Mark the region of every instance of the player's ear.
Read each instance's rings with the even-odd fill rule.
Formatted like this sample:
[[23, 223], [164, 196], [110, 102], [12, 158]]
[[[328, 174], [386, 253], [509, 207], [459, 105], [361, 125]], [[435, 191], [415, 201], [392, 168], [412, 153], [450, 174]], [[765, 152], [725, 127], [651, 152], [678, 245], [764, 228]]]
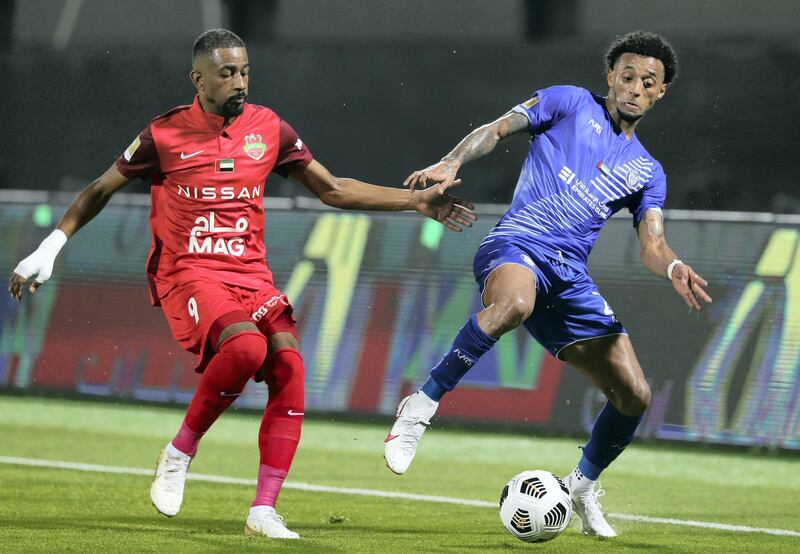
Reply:
[[662, 83], [658, 94], [656, 99], [659, 100], [663, 98], [667, 90], [668, 85], [666, 83]]
[[614, 79], [614, 73], [613, 68], [612, 68], [608, 70], [607, 75], [607, 83], [610, 89], [611, 88], [613, 87]]
[[204, 90], [203, 77], [201, 72], [193, 68], [190, 73], [190, 79], [194, 85], [199, 91]]

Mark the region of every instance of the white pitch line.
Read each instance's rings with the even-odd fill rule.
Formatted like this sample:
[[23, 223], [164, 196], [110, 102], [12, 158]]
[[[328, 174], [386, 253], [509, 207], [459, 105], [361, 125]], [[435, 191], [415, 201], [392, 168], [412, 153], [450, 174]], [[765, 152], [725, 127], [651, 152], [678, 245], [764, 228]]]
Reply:
[[[386, 498], [391, 498], [479, 507], [496, 508], [499, 503], [487, 501], [369, 489], [337, 487], [299, 482], [285, 482], [284, 488], [306, 491], [368, 496]], [[723, 523], [644, 516], [609, 512], [608, 516], [615, 519], [638, 522], [694, 527], [744, 533], [757, 533], [800, 538], [800, 531], [781, 529], [753, 527]], [[90, 472], [147, 476], [153, 476], [153, 470], [141, 468], [102, 465], [9, 456], [0, 456], [0, 464], [53, 468]], [[190, 473], [187, 477], [191, 480], [227, 484], [256, 486], [257, 480], [204, 474]]]

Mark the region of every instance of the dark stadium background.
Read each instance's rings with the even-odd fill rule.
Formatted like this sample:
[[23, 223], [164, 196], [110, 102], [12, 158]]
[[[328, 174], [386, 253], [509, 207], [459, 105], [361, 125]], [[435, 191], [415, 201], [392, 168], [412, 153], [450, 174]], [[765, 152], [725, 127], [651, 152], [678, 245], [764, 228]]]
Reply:
[[[230, 26], [247, 41], [252, 65], [250, 100], [270, 106], [296, 127], [317, 157], [338, 173], [396, 185], [414, 168], [439, 159], [465, 132], [499, 115], [540, 87], [567, 82], [605, 93], [602, 55], [612, 36], [641, 27], [664, 34], [677, 50], [681, 63], [680, 76], [663, 101], [640, 128], [640, 138], [665, 167], [669, 180], [668, 208], [796, 212], [800, 204], [796, 183], [800, 137], [800, 18], [795, 0], [634, 1], [630, 0], [410, 0], [399, 2], [384, 0], [189, 0], [128, 2], [97, 0], [0, 1], [0, 53], [2, 136], [0, 140], [0, 187], [74, 191], [108, 165], [151, 117], [190, 100], [193, 92], [188, 76], [191, 42], [205, 27]], [[507, 202], [510, 196], [526, 141], [514, 140], [494, 156], [465, 170], [466, 194], [480, 202]], [[274, 182], [266, 193], [277, 195], [303, 194], [297, 186]]]
[[[437, 160], [471, 129], [498, 116], [542, 86], [571, 83], [606, 93], [603, 53], [614, 35], [640, 28], [663, 33], [676, 48], [681, 64], [678, 79], [636, 132], [668, 174], [667, 233], [674, 248], [711, 282], [715, 305], [691, 316], [666, 283], [648, 274], [638, 262], [638, 246], [628, 217], [615, 218], [601, 236], [591, 261], [593, 274], [610, 303], [629, 327], [656, 396], [641, 433], [657, 438], [800, 449], [800, 371], [797, 367], [800, 324], [800, 196], [797, 185], [800, 108], [800, 20], [795, 0], [750, 1], [430, 0], [384, 1], [264, 0], [140, 1], [65, 0], [17, 1], [0, 1], [0, 232], [7, 242], [0, 252], [0, 266], [8, 272], [48, 234], [74, 194], [108, 167], [152, 117], [191, 100], [194, 92], [188, 77], [192, 41], [206, 28], [224, 26], [246, 39], [251, 62], [250, 101], [269, 106], [294, 126], [316, 157], [337, 174], [397, 187], [410, 172]], [[295, 302], [302, 322], [304, 356], [310, 360], [308, 402], [316, 410], [390, 415], [404, 391], [418, 384], [477, 302], [470, 272], [472, 251], [510, 199], [528, 142], [520, 137], [505, 142], [490, 156], [464, 168], [462, 194], [480, 203], [481, 224], [465, 236], [448, 235], [412, 216], [353, 216], [313, 209], [301, 187], [273, 175], [267, 183], [267, 244], [279, 286], [290, 286], [295, 267], [311, 261], [315, 273]], [[43, 390], [186, 403], [194, 386], [190, 357], [178, 353], [160, 313], [148, 306], [144, 278], [148, 197], [119, 195], [104, 213], [64, 249], [52, 279], [35, 300], [0, 303], [0, 389]], [[487, 356], [442, 409], [443, 416], [582, 436], [600, 403], [578, 373], [531, 354], [528, 336], [520, 332], [504, 340], [516, 357]], [[340, 239], [363, 254], [345, 313], [326, 313], [330, 261], [310, 255], [311, 229], [325, 219]], [[321, 322], [326, 316], [346, 323], [342, 337], [320, 337]], [[238, 405], [263, 406], [264, 389], [249, 389]], [[358, 225], [370, 226], [359, 244], [350, 233]], [[148, 184], [137, 181], [124, 192], [146, 193]], [[417, 326], [418, 335], [396, 331]], [[368, 316], [374, 305], [382, 317]]]

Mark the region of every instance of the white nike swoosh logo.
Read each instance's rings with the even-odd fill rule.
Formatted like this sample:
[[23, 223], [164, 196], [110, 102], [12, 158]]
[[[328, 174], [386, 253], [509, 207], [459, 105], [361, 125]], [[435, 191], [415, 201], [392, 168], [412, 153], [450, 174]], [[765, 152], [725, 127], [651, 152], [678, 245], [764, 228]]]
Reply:
[[288, 415], [293, 416], [297, 416], [304, 415], [304, 412], [295, 412], [291, 410], [289, 410], [288, 413]]
[[182, 151], [180, 154], [180, 158], [183, 160], [189, 159], [198, 155], [203, 152], [205, 150], [201, 150], [190, 154], [184, 154]]

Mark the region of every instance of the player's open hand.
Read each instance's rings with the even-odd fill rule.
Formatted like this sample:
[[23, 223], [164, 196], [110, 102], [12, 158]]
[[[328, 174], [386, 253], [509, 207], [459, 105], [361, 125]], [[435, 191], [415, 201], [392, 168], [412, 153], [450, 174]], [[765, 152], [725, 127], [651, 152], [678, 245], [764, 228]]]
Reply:
[[702, 306], [701, 302], [708, 304], [712, 303], [712, 298], [706, 293], [705, 289], [708, 285], [707, 281], [701, 277], [688, 265], [681, 263], [676, 265], [672, 275], [672, 283], [676, 291], [684, 300], [690, 309], [702, 310]]
[[453, 159], [445, 159], [424, 169], [413, 172], [404, 182], [404, 185], [409, 187], [412, 192], [417, 188], [426, 188], [430, 180], [434, 184], [438, 184], [437, 190], [439, 194], [444, 194], [450, 187], [457, 186], [456, 175], [460, 167], [460, 163]]
[[[424, 191], [418, 191], [413, 196], [416, 201], [416, 210], [426, 216], [438, 221], [451, 230], [461, 232], [464, 227], [471, 227], [477, 219], [474, 209], [474, 205], [470, 202], [442, 193], [437, 189], [443, 185], [439, 184]], [[460, 184], [460, 180], [454, 180], [453, 186]]]

